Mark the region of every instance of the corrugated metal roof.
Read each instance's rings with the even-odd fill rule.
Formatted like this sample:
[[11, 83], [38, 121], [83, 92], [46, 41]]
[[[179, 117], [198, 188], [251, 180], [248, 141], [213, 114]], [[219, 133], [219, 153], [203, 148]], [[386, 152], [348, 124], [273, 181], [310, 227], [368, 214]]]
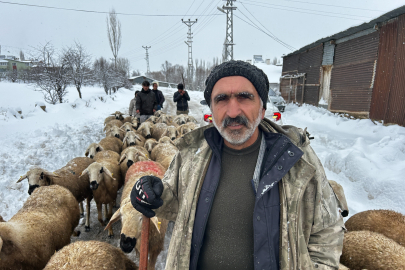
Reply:
[[287, 55], [285, 56], [289, 56], [295, 54], [300, 53], [318, 45], [320, 44], [318, 43], [324, 43], [331, 40], [335, 40], [343, 38], [357, 33], [361, 31], [373, 28], [376, 24], [378, 25], [383, 23], [389, 20], [397, 17], [403, 14], [405, 14], [405, 5], [404, 5], [381, 16], [367, 23], [364, 23], [360, 25], [352, 27], [348, 29], [330, 36], [318, 40], [302, 48]]

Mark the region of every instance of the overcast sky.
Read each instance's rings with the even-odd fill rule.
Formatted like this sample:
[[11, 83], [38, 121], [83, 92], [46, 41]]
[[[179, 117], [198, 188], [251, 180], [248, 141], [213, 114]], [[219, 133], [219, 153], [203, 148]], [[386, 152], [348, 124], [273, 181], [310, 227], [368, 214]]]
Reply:
[[[159, 70], [162, 63], [166, 60], [174, 64], [187, 64], [188, 50], [184, 42], [187, 38], [188, 27], [181, 22], [181, 18], [199, 21], [191, 27], [194, 34], [193, 45], [193, 57], [211, 62], [213, 57], [221, 57], [225, 37], [226, 15], [221, 13], [216, 7], [227, 3], [222, 0], [131, 0], [112, 1], [102, 0], [72, 0], [68, 1], [46, 0], [8, 0], [8, 2], [0, 1], [0, 36], [1, 54], [13, 54], [17, 56], [21, 48], [28, 56], [30, 48], [49, 42], [59, 49], [71, 45], [76, 41], [80, 42], [94, 58], [102, 56], [112, 58], [106, 31], [106, 12], [113, 8], [119, 13], [134, 14], [132, 15], [118, 14], [122, 27], [122, 45], [118, 55], [130, 59], [132, 69], [146, 70], [145, 51], [141, 46], [152, 46], [150, 50], [150, 67], [152, 71]], [[267, 35], [247, 24], [251, 20], [266, 32], [270, 32], [284, 43], [298, 49], [321, 38], [373, 19], [389, 11], [405, 4], [405, 0], [391, 0], [387, 1], [375, 0], [257, 0], [239, 0], [233, 3], [239, 8], [235, 11], [234, 24], [234, 59], [244, 60], [252, 58], [253, 54], [262, 54], [264, 59], [278, 57], [292, 52]], [[9, 4], [13, 3], [101, 12], [95, 13], [64, 10]], [[168, 16], [142, 16], [140, 15], [170, 15]]]

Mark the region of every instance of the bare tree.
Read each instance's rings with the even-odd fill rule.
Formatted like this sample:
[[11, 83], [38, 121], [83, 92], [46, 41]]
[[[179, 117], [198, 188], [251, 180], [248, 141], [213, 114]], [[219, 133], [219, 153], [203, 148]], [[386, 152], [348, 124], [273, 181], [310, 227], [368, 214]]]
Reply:
[[101, 57], [100, 58], [95, 60], [94, 65], [94, 73], [96, 81], [104, 88], [106, 95], [111, 94], [111, 89], [113, 86], [113, 78], [112, 76], [113, 70], [110, 64], [105, 58]]
[[133, 77], [142, 75], [141, 74], [139, 70], [138, 70], [133, 70], [131, 76]]
[[22, 51], [21, 49], [19, 54], [20, 56], [20, 60], [23, 61], [25, 60], [25, 57], [23, 52]]
[[86, 51], [85, 49], [80, 43], [76, 42], [73, 46], [64, 50], [63, 57], [63, 63], [67, 66], [68, 70], [67, 74], [72, 83], [74, 84], [78, 92], [80, 98], [82, 98], [81, 88], [82, 86], [90, 83], [92, 79], [91, 63], [91, 59], [90, 55]]
[[126, 76], [129, 77], [130, 75], [130, 61], [126, 58], [117, 58], [116, 65], [117, 70], [122, 73]]
[[121, 25], [117, 18], [117, 15], [114, 8], [109, 12], [109, 16], [106, 18], [107, 26], [107, 31], [110, 47], [114, 57], [115, 67], [117, 67], [117, 60], [118, 54], [121, 44]]
[[45, 101], [51, 104], [62, 103], [67, 92], [66, 88], [69, 83], [69, 79], [67, 74], [68, 70], [66, 63], [64, 63], [62, 56], [58, 54], [49, 42], [44, 45], [40, 45], [39, 47], [35, 48], [36, 59], [40, 60], [39, 61], [36, 67], [32, 69], [35, 83], [38, 89], [43, 92]]

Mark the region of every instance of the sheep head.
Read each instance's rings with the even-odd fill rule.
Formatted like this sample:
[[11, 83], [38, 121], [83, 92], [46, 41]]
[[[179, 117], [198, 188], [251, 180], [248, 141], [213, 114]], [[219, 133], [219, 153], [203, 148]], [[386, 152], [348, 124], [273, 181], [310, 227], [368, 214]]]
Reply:
[[127, 159], [127, 166], [128, 168], [138, 161], [144, 161], [149, 160], [148, 155], [142, 152], [134, 147], [130, 147], [121, 157], [118, 164], [119, 165]]
[[92, 160], [96, 154], [97, 153], [101, 151], [104, 151], [103, 147], [98, 144], [94, 143], [93, 143], [86, 149], [85, 156], [87, 157], [89, 156]]
[[[129, 198], [125, 198], [121, 203], [121, 207], [116, 211], [105, 228], [105, 230], [111, 227], [113, 223], [117, 222], [121, 219], [122, 226], [121, 233], [120, 246], [122, 251], [126, 253], [130, 253], [134, 249], [136, 245], [140, 245], [142, 226], [143, 216], [139, 211], [135, 210], [131, 203]], [[152, 222], [151, 226], [155, 226], [159, 233], [160, 232], [157, 216], [150, 219]]]
[[137, 132], [147, 139], [151, 138], [151, 134], [153, 130], [153, 123], [149, 122], [145, 122], [141, 124], [138, 129]]
[[93, 162], [95, 163], [90, 164], [82, 173], [80, 177], [83, 177], [84, 175], [88, 175], [90, 184], [90, 188], [93, 190], [96, 190], [101, 182], [104, 181], [104, 177], [108, 176], [109, 177], [114, 180], [116, 180], [113, 176], [111, 172], [104, 166], [97, 162]]
[[106, 135], [109, 136], [115, 137], [122, 140], [123, 138], [124, 131], [118, 127], [116, 126], [111, 127], [107, 132]]
[[177, 131], [175, 127], [173, 126], [167, 126], [167, 127], [166, 131], [162, 134], [162, 136], [166, 136], [170, 138], [171, 140], [175, 140], [176, 138]]
[[168, 137], [166, 136], [164, 136], [160, 138], [158, 142], [159, 143], [163, 144], [165, 143], [169, 143], [175, 145], [172, 140]]
[[182, 114], [178, 115], [174, 118], [174, 122], [179, 125], [183, 125], [183, 124], [187, 123], [186, 115]]
[[141, 137], [133, 131], [128, 131], [126, 135], [123, 140], [123, 144], [127, 143], [128, 146], [142, 145], [142, 143], [138, 143], [143, 141]]
[[128, 122], [124, 123], [121, 127], [122, 130], [125, 130], [125, 132], [133, 131], [135, 130], [133, 124]]
[[53, 179], [54, 177], [58, 177], [57, 175], [51, 172], [45, 170], [38, 167], [33, 167], [24, 175], [20, 177], [20, 179], [16, 182], [18, 183], [25, 179], [27, 179], [29, 184], [29, 188], [28, 193], [30, 196], [34, 190], [38, 187], [51, 185], [53, 183]]
[[137, 120], [139, 119], [134, 117], [131, 122], [135, 130], [137, 130], [140, 124], [139, 120]]
[[124, 118], [123, 119], [123, 114], [121, 112], [117, 111], [114, 113], [110, 115], [112, 115], [116, 118], [115, 119], [119, 120], [123, 120]]
[[150, 153], [151, 153], [153, 149], [158, 143], [155, 139], [151, 138], [147, 140], [146, 141], [144, 145], [145, 149]]
[[158, 117], [154, 116], [149, 117], [146, 121], [146, 122], [150, 122], [154, 124], [157, 123]]

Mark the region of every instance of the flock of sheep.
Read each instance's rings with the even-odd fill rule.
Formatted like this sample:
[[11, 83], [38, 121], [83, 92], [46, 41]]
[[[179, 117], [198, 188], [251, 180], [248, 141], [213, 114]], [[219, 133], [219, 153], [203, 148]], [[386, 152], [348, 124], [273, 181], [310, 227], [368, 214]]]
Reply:
[[[130, 203], [130, 193], [136, 181], [144, 175], [155, 175], [161, 179], [178, 150], [176, 146], [176, 140], [197, 127], [193, 117], [186, 115], [171, 116], [158, 111], [141, 125], [135, 117], [124, 117], [122, 113], [117, 111], [105, 120], [104, 125], [106, 136], [100, 142], [91, 144], [85, 151], [85, 157], [78, 157], [71, 160], [61, 169], [51, 172], [38, 167], [33, 167], [16, 182], [28, 179], [30, 196], [19, 211], [7, 223], [0, 215], [0, 270], [25, 269], [121, 269], [126, 270], [139, 268], [123, 252], [129, 253], [134, 249], [139, 256], [141, 238], [142, 214], [135, 210]], [[81, 216], [84, 216], [83, 202], [86, 198], [86, 211], [85, 230], [90, 232], [90, 203], [93, 197], [97, 207], [98, 220], [108, 233], [109, 238], [113, 236], [112, 224], [120, 220], [122, 224], [120, 243], [120, 249], [104, 242], [96, 241], [77, 241], [70, 244], [71, 236], [79, 236], [81, 231], [75, 231]], [[168, 221], [154, 217], [151, 221], [149, 244], [149, 256], [148, 269], [155, 269], [156, 260], [163, 247]], [[118, 191], [123, 186], [121, 199], [118, 210], [113, 214]], [[110, 221], [106, 226], [105, 221]]]
[[[34, 166], [16, 182], [28, 179], [30, 196], [19, 211], [7, 222], [0, 217], [0, 270], [23, 269], [124, 269], [139, 269], [123, 252], [129, 253], [134, 249], [139, 256], [142, 219], [142, 214], [135, 210], [130, 203], [130, 193], [136, 181], [144, 175], [154, 175], [162, 179], [174, 156], [178, 151], [176, 141], [185, 134], [196, 128], [195, 118], [185, 115], [172, 116], [159, 112], [140, 125], [137, 118], [129, 117], [124, 118], [122, 112], [116, 112], [105, 120], [104, 125], [106, 137], [97, 143], [92, 143], [85, 151], [85, 157], [78, 157], [71, 160], [61, 169], [51, 172]], [[386, 269], [405, 269], [405, 217], [401, 214], [388, 210], [371, 210], [355, 214], [347, 220], [340, 269]], [[94, 198], [97, 207], [98, 220], [108, 231], [108, 236], [113, 237], [112, 224], [120, 220], [122, 225], [120, 236], [120, 249], [104, 242], [96, 241], [79, 241], [69, 244], [71, 236], [79, 236], [81, 231], [74, 231], [84, 213], [83, 202], [86, 198], [86, 211], [85, 230], [90, 232], [90, 201]], [[148, 269], [154, 269], [158, 255], [163, 249], [164, 239], [169, 221], [155, 217], [151, 219]], [[348, 209], [342, 187], [334, 181], [329, 181], [339, 199], [342, 216], [348, 216]], [[123, 186], [121, 199], [118, 210], [113, 214], [118, 191]], [[106, 226], [105, 220], [110, 220]], [[105, 219], [102, 214], [103, 206]]]

